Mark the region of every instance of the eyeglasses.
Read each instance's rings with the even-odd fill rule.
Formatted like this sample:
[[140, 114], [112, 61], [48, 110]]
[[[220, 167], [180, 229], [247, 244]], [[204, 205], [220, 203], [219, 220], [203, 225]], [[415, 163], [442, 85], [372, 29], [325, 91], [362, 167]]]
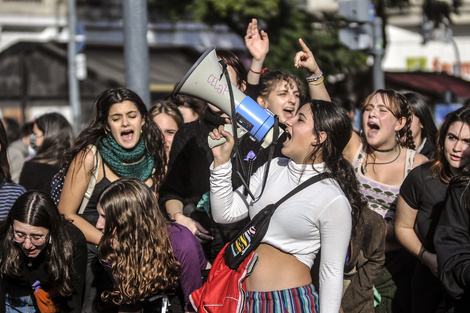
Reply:
[[44, 245], [49, 234], [45, 235], [46, 236], [40, 235], [31, 235], [29, 236], [24, 234], [20, 232], [17, 232], [13, 230], [13, 239], [16, 243], [20, 244], [24, 243], [26, 239], [30, 239], [31, 244], [37, 247], [42, 246]]

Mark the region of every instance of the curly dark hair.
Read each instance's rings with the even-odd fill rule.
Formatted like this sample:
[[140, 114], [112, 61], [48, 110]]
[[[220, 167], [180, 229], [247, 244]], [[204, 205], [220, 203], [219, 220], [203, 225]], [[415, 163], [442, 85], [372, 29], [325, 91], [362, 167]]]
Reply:
[[23, 276], [23, 269], [22, 265], [26, 257], [19, 245], [13, 239], [13, 224], [15, 220], [22, 223], [37, 227], [43, 227], [49, 230], [49, 241], [44, 249], [41, 253], [45, 253], [45, 266], [50, 284], [59, 295], [64, 296], [70, 296], [74, 290], [73, 282], [77, 277], [73, 265], [73, 243], [69, 236], [65, 225], [67, 222], [63, 216], [59, 214], [58, 210], [50, 196], [42, 192], [36, 191], [28, 191], [20, 196], [11, 208], [7, 217], [0, 229], [0, 235], [3, 239], [2, 246], [0, 253], [0, 276], [4, 279], [8, 278], [12, 279]]
[[263, 74], [261, 78], [260, 91], [260, 97], [267, 98], [279, 82], [286, 81], [292, 86], [292, 84], [296, 84], [299, 90], [300, 96], [300, 103], [303, 103], [306, 99], [305, 100], [306, 95], [301, 83], [297, 76], [280, 70], [266, 70]]
[[135, 178], [123, 178], [113, 182], [104, 190], [99, 198], [99, 202], [105, 214], [106, 218], [104, 229], [104, 234], [99, 243], [98, 252], [100, 260], [105, 264], [111, 267], [112, 273], [116, 281], [116, 291], [105, 291], [102, 295], [103, 301], [111, 301], [116, 304], [130, 304], [140, 302], [159, 292], [175, 285], [180, 273], [180, 266], [175, 257], [171, 246], [167, 229], [167, 222], [157, 204], [156, 197], [145, 183]]
[[368, 209], [367, 205], [367, 201], [359, 189], [359, 183], [350, 162], [344, 158], [343, 151], [347, 144], [353, 129], [348, 115], [345, 109], [338, 105], [331, 102], [320, 100], [312, 100], [303, 105], [309, 105], [311, 110], [314, 123], [313, 133], [320, 139], [321, 132], [327, 133], [326, 139], [320, 144], [315, 146], [310, 154], [306, 158], [305, 163], [309, 163], [314, 164], [316, 160], [320, 157], [325, 164], [328, 171], [329, 177], [335, 179], [343, 191], [349, 202], [352, 208], [352, 231], [351, 238], [355, 238], [357, 226], [362, 222], [362, 214], [363, 210]]
[[[107, 89], [99, 95], [94, 104], [96, 110], [95, 115], [89, 126], [82, 131], [78, 137], [75, 145], [65, 153], [63, 160], [63, 164], [70, 164], [72, 161], [80, 152], [85, 151], [90, 144], [97, 146], [101, 139], [106, 136], [106, 128], [109, 111], [112, 105], [126, 101], [130, 101], [135, 104], [145, 123], [142, 127], [142, 134], [147, 151], [152, 155], [155, 163], [154, 168], [155, 170], [152, 177], [155, 186], [159, 186], [164, 177], [166, 164], [167, 163], [163, 140], [163, 135], [158, 127], [147, 113], [147, 109], [141, 98], [132, 90], [125, 88]], [[86, 153], [82, 153], [81, 159], [78, 164], [83, 164]], [[93, 172], [98, 169], [92, 168]]]

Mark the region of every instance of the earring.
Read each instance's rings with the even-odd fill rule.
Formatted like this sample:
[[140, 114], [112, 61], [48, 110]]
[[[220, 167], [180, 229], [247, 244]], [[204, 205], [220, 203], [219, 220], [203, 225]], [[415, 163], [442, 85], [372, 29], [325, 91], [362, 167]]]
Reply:
[[52, 242], [52, 238], [53, 237], [49, 236], [49, 243], [51, 246]]
[[108, 135], [107, 129], [105, 127], [104, 131], [106, 136]]
[[398, 131], [396, 134], [396, 138], [397, 144], [400, 144], [400, 134]]
[[141, 128], [141, 133], [142, 135], [143, 131]]

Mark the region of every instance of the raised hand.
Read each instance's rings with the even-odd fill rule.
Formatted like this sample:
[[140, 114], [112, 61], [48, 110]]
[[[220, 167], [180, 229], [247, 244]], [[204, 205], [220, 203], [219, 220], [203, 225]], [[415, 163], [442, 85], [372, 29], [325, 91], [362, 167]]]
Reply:
[[266, 56], [269, 51], [269, 39], [267, 34], [264, 30], [258, 31], [257, 19], [253, 18], [249, 24], [247, 28], [245, 39], [245, 43], [252, 56], [254, 60], [260, 61], [264, 61]]
[[305, 68], [310, 76], [316, 76], [320, 74], [320, 69], [315, 59], [313, 54], [306, 44], [305, 44], [301, 38], [299, 38], [299, 42], [301, 46], [302, 50], [297, 52], [294, 59], [294, 64], [296, 68]]

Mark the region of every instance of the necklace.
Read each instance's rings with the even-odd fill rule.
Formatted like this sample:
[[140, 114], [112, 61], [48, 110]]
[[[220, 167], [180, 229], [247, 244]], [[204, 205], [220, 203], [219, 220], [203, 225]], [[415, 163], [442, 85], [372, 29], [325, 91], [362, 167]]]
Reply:
[[378, 152], [385, 153], [393, 151], [397, 148], [398, 144], [395, 145], [395, 146], [389, 149], [383, 150], [377, 149], [372, 146], [370, 146], [373, 150]]
[[[396, 157], [392, 160], [387, 162], [377, 162], [367, 163], [366, 166], [369, 165], [383, 165], [390, 164], [394, 162], [400, 157], [401, 153], [401, 148], [402, 147], [398, 146], [399, 148], [399, 152]], [[367, 172], [367, 169], [365, 168], [363, 164], [361, 164], [361, 170], [364, 176]], [[391, 149], [393, 150], [396, 146], [395, 147]], [[380, 151], [378, 152], [382, 152], [384, 151]]]

